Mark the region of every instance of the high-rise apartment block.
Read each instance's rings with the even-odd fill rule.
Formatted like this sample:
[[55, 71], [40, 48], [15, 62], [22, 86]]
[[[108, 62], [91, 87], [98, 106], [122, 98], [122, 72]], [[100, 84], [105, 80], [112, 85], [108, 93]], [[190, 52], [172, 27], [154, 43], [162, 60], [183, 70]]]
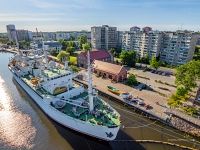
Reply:
[[32, 38], [32, 33], [30, 31], [26, 30], [22, 30], [24, 29], [20, 30], [16, 30], [17, 36], [17, 40], [20, 41], [30, 41]]
[[153, 31], [149, 28], [141, 31], [140, 28], [136, 27], [132, 27], [129, 32], [124, 32], [122, 40], [122, 48], [125, 50], [135, 50], [140, 57], [144, 57], [147, 55], [151, 56], [149, 57], [156, 56], [156, 58], [159, 54], [159, 50], [160, 50], [162, 36], [161, 32], [157, 31]]
[[194, 33], [195, 32], [187, 31], [166, 32], [156, 31], [152, 30], [152, 28], [148, 27], [143, 28], [141, 31], [139, 27], [131, 27], [129, 31], [123, 33], [122, 40], [122, 49], [127, 50], [135, 50], [140, 57], [144, 57], [148, 55], [150, 58], [153, 56], [157, 57], [160, 56], [160, 60], [167, 63], [167, 64], [174, 65], [180, 65], [186, 63], [191, 60], [192, 60], [194, 54], [195, 46], [197, 42], [199, 35]]
[[187, 31], [178, 31], [174, 32], [163, 32], [163, 40], [160, 55], [160, 59], [165, 62], [171, 65], [180, 65], [186, 63], [191, 60], [192, 60], [194, 54], [195, 48], [196, 42], [197, 44], [198, 35], [193, 32]]
[[9, 41], [15, 42], [16, 40], [17, 33], [16, 32], [15, 25], [9, 24], [11, 25], [7, 25], [6, 27], [7, 29], [7, 33]]
[[97, 49], [101, 49], [110, 50], [112, 48], [117, 48], [118, 36], [117, 38], [118, 34], [117, 31], [117, 27], [111, 27], [107, 25], [102, 25], [104, 26], [95, 26], [91, 28], [91, 40], [92, 48]]

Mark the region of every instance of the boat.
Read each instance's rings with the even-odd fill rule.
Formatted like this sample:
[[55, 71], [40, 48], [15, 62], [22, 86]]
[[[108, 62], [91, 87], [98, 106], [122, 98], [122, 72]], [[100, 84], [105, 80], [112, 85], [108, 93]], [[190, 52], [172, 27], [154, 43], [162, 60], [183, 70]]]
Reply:
[[113, 108], [101, 98], [98, 95], [97, 91], [93, 88], [92, 79], [90, 60], [89, 51], [88, 54], [88, 88], [86, 88], [82, 85], [77, 83], [73, 80], [76, 76], [68, 67], [68, 62], [65, 62], [64, 66], [53, 60], [49, 61], [47, 55], [47, 48], [45, 48], [43, 43], [43, 49], [39, 50], [35, 49], [30, 50], [26, 50], [26, 53], [19, 49], [19, 51], [10, 61], [8, 65], [9, 70], [12, 72], [14, 78], [20, 86], [32, 99], [45, 114], [58, 123], [66, 127], [83, 134], [103, 140], [110, 141], [114, 140], [116, 137], [120, 128], [121, 123], [120, 120], [120, 114]]
[[117, 95], [121, 95], [119, 94], [121, 93], [119, 89], [116, 88], [111, 86], [107, 86], [108, 91], [109, 91]]

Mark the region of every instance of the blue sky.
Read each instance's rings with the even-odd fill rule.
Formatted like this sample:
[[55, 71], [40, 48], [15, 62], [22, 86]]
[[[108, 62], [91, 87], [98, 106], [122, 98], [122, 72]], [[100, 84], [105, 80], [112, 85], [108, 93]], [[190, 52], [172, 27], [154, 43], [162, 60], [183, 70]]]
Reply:
[[36, 27], [41, 31], [80, 30], [90, 30], [90, 26], [106, 24], [113, 26], [117, 26], [119, 30], [128, 30], [132, 26], [136, 25], [141, 27], [146, 26], [151, 26], [155, 29], [162, 30], [167, 30], [188, 29], [198, 31], [200, 30], [200, 0], [0, 0], [0, 32], [6, 32], [5, 24], [15, 24], [17, 29], [28, 29], [34, 31]]

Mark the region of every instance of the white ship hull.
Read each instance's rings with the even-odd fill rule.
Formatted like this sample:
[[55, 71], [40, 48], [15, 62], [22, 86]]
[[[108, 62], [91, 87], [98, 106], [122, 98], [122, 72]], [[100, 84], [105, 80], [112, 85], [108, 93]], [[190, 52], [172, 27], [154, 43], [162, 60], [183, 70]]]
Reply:
[[[78, 119], [74, 118], [71, 117], [65, 114], [64, 114], [53, 107], [48, 103], [48, 101], [39, 96], [34, 90], [12, 72], [11, 68], [9, 68], [13, 74], [14, 79], [17, 81], [17, 82], [24, 90], [38, 105], [43, 111], [48, 116], [55, 121], [66, 127], [90, 136], [95, 137], [102, 140], [111, 141], [115, 139], [119, 130], [120, 127], [109, 128], [105, 126], [98, 125], [94, 125], [88, 122], [82, 121]], [[111, 137], [108, 136], [109, 133], [112, 133], [113, 136]]]

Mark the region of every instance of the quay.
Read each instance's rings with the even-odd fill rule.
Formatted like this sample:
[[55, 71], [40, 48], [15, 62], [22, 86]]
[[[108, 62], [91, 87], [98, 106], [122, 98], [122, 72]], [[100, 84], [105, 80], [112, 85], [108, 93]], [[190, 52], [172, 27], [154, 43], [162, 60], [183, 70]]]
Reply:
[[[174, 128], [191, 135], [199, 137], [200, 135], [200, 134], [197, 134], [200, 132], [200, 128], [199, 121], [195, 121], [195, 119], [188, 119], [185, 117], [181, 117], [183, 116], [182, 113], [179, 117], [178, 111], [174, 111], [171, 109], [167, 108], [166, 107], [162, 113], [156, 113], [151, 110], [147, 110], [143, 107], [141, 107], [137, 105], [131, 104], [124, 100], [118, 96], [104, 89], [99, 87], [100, 86], [95, 86], [95, 89], [98, 91], [99, 95], [107, 98], [110, 100], [115, 101], [122, 104], [131, 107], [129, 108], [133, 108], [133, 112], [134, 111], [150, 119], [151, 120], [155, 120], [160, 122], [164, 124]], [[184, 120], [184, 123], [188, 124], [192, 126], [191, 129], [187, 130], [186, 128], [180, 128], [178, 124], [181, 124], [182, 126], [183, 122]], [[81, 84], [87, 87], [87, 82], [76, 78], [72, 79], [79, 84]], [[174, 120], [174, 118], [176, 118], [181, 119], [176, 122], [171, 122], [171, 119]], [[195, 130], [197, 130], [197, 133], [192, 132]], [[192, 118], [191, 116], [190, 118]], [[192, 129], [193, 131], [191, 131]]]
[[19, 53], [15, 50], [13, 49], [7, 49], [3, 48], [1, 49], [0, 47], [0, 52], [7, 52], [15, 54]]

